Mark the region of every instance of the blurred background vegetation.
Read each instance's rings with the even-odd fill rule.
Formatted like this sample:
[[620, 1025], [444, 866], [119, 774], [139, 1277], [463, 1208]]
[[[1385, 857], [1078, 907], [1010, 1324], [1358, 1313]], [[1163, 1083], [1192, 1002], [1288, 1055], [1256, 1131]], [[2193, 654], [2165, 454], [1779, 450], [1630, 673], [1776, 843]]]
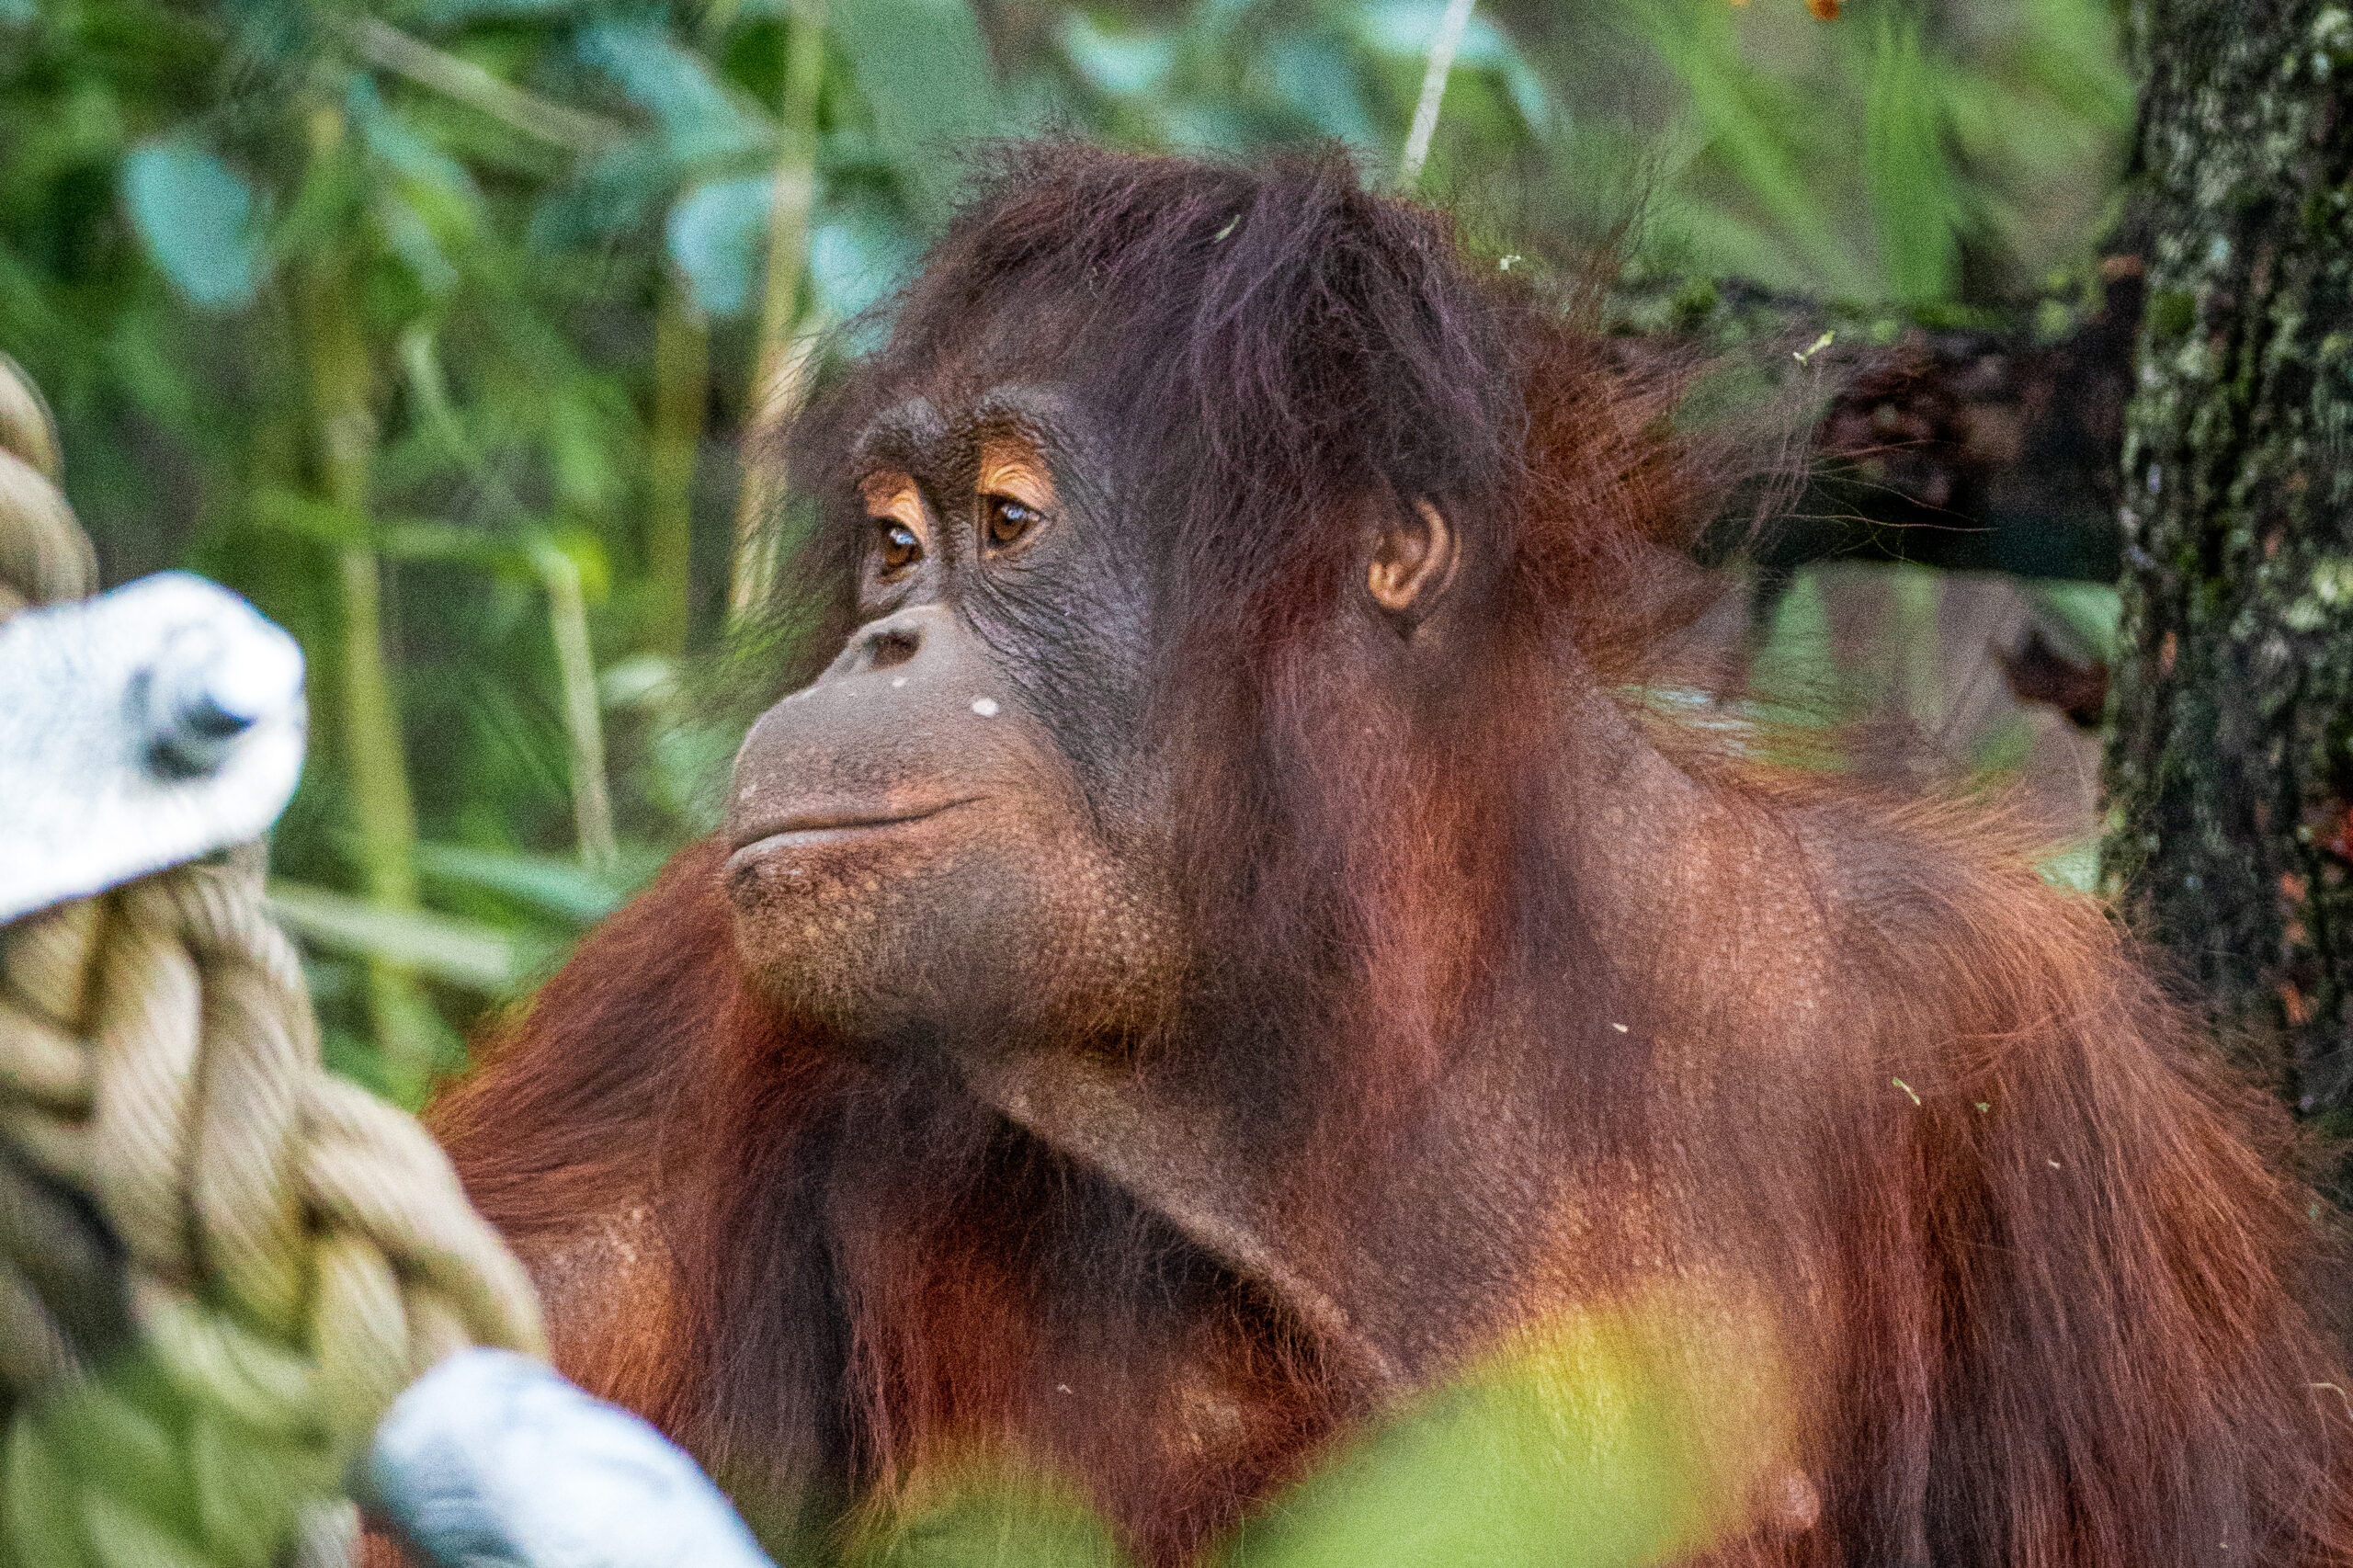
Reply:
[[[301, 792], [276, 836], [277, 907], [303, 940], [335, 1064], [414, 1105], [487, 1008], [513, 998], [677, 845], [704, 828], [742, 716], [704, 699], [757, 653], [764, 572], [734, 444], [764, 403], [854, 347], [954, 198], [960, 148], [989, 137], [1050, 131], [1140, 147], [1245, 151], [1336, 137], [1386, 178], [1404, 140], [1443, 0], [714, 0], [665, 5], [608, 0], [0, 0], [0, 341], [52, 399], [64, 437], [67, 486], [114, 582], [182, 566], [233, 585], [300, 638], [311, 658], [314, 745]], [[1421, 190], [1461, 203], [1475, 233], [1563, 248], [1619, 233], [1635, 276], [1744, 278], [1791, 295], [1951, 321], [2084, 285], [2113, 211], [2133, 104], [2109, 0], [1852, 0], [1828, 23], [1802, 0], [1485, 0], [1462, 40]], [[1835, 574], [1775, 597], [1765, 663], [1850, 663], [1946, 722], [1984, 696], [1983, 612], [1954, 613], [1932, 573], [1892, 567], [1862, 593], [1864, 629], [1838, 625]], [[2030, 766], [2016, 714], [1973, 724], [1970, 765], [1994, 777]], [[2095, 584], [2034, 600], [2094, 647], [2113, 613]]]

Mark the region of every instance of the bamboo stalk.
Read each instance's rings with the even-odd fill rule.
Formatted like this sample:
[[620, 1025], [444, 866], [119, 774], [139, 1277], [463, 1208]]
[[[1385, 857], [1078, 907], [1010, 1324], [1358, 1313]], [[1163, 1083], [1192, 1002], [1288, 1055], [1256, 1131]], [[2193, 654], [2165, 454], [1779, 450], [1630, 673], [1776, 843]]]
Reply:
[[645, 546], [653, 607], [647, 640], [652, 650], [675, 656], [686, 652], [691, 625], [692, 499], [695, 472], [704, 423], [709, 369], [709, 331], [699, 313], [675, 280], [665, 284], [657, 308], [654, 336], [654, 395], [649, 443]]
[[[301, 269], [297, 305], [317, 442], [317, 471], [322, 497], [351, 521], [356, 535], [336, 548], [335, 564], [340, 599], [339, 714], [358, 871], [369, 902], [390, 909], [417, 908], [415, 814], [391, 670], [385, 654], [381, 562], [365, 537], [372, 462], [378, 434], [372, 405], [372, 364], [347, 256], [332, 250]], [[372, 960], [369, 967], [369, 1008], [389, 1085], [404, 1098], [420, 1098], [432, 1069], [436, 1044], [428, 1006], [412, 971], [395, 963]], [[344, 131], [339, 113], [325, 108], [313, 112], [309, 126], [313, 157], [332, 156]]]
[[549, 598], [551, 629], [558, 661], [570, 757], [577, 846], [583, 863], [598, 871], [609, 870], [617, 859], [617, 842], [606, 778], [606, 754], [584, 592], [577, 562], [544, 538], [535, 539], [529, 551]]
[[1451, 66], [1476, 0], [1450, 0], [1434, 35], [1427, 56], [1425, 75], [1401, 159], [1397, 182], [1400, 191], [1410, 191], [1417, 182], [1432, 142]]
[[809, 337], [793, 333], [807, 269], [810, 222], [816, 192], [816, 112], [824, 66], [824, 0], [792, 0], [785, 32], [784, 84], [779, 116], [779, 155], [773, 184], [761, 325], [745, 447], [751, 455], [740, 493], [729, 608], [732, 623], [755, 615], [772, 593], [778, 559], [770, 526], [774, 508], [784, 490], [784, 476], [758, 460], [806, 397], [811, 366]]

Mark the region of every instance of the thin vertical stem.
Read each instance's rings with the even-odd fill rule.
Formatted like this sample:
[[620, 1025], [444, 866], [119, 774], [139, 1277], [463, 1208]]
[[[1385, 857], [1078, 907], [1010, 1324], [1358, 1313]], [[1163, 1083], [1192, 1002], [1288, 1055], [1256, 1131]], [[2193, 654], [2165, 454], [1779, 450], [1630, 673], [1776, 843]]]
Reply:
[[596, 870], [608, 870], [617, 859], [617, 844], [606, 774], [606, 754], [584, 592], [577, 562], [544, 538], [533, 540], [530, 554], [549, 597], [551, 629], [558, 663], [570, 756], [577, 846], [583, 861]]
[[[355, 536], [336, 548], [335, 563], [342, 609], [338, 666], [342, 740], [358, 872], [369, 901], [392, 910], [416, 908], [415, 822], [392, 675], [384, 650], [381, 564], [365, 536], [377, 426], [372, 403], [373, 369], [347, 256], [333, 251], [312, 261], [300, 274], [298, 304], [317, 446], [317, 468], [323, 497], [349, 521]], [[428, 1006], [411, 971], [385, 960], [370, 960], [369, 1007], [389, 1084], [405, 1098], [420, 1096], [430, 1074], [436, 1049]], [[343, 133], [341, 116], [320, 108], [309, 122], [313, 157], [333, 156]]]
[[[384, 654], [381, 562], [362, 536], [336, 548], [335, 567], [341, 602], [340, 716], [358, 869], [368, 899], [381, 906], [409, 910], [417, 906], [415, 816], [391, 673]], [[347, 257], [330, 253], [306, 267], [301, 282], [301, 324], [317, 439], [318, 472], [324, 497], [360, 530], [365, 527], [377, 429], [371, 398], [372, 368]], [[405, 1096], [421, 1096], [435, 1052], [426, 1004], [412, 972], [390, 962], [372, 960], [368, 980], [370, 1018], [391, 1085]], [[342, 135], [341, 116], [325, 108], [313, 113], [310, 126], [313, 156], [332, 156]]]
[[773, 593], [785, 543], [776, 528], [775, 512], [788, 492], [788, 478], [772, 443], [761, 439], [780, 430], [805, 400], [816, 370], [817, 354], [826, 325], [822, 314], [813, 312], [802, 331], [786, 339], [782, 355], [766, 381], [769, 415], [753, 424], [744, 443], [753, 455], [745, 470], [735, 545], [735, 568], [729, 602], [730, 623], [738, 624], [756, 616]]
[[1432, 142], [1451, 66], [1476, 0], [1450, 0], [1430, 44], [1424, 79], [1400, 163], [1397, 183], [1400, 191], [1410, 191], [1417, 182]]
[[783, 359], [797, 311], [799, 290], [806, 270], [809, 222], [815, 193], [816, 112], [822, 85], [825, 19], [824, 0], [792, 0], [785, 34], [784, 78], [779, 113], [779, 159], [774, 183], [760, 335], [762, 377], [757, 386], [767, 388]]
[[699, 313], [675, 281], [665, 284], [657, 308], [654, 340], [654, 398], [650, 439], [645, 548], [654, 608], [647, 642], [652, 650], [675, 656], [685, 652], [690, 632], [693, 483], [705, 418], [709, 367], [709, 331]]
[[381, 564], [375, 551], [366, 546], [347, 544], [337, 550], [336, 569], [343, 604], [342, 700], [346, 756], [363, 880], [371, 901], [389, 907], [415, 908], [418, 901], [413, 850], [415, 839], [414, 812], [388, 663], [383, 655]]
[[767, 457], [772, 437], [788, 423], [806, 394], [809, 370], [807, 344], [793, 334], [807, 267], [810, 221], [816, 191], [816, 110], [824, 76], [824, 0], [792, 0], [785, 32], [784, 84], [779, 113], [779, 155], [772, 189], [769, 233], [760, 331], [745, 446], [754, 458], [745, 473], [739, 502], [730, 608], [731, 619], [742, 620], [767, 600], [774, 585], [775, 551], [769, 534], [774, 506], [782, 494], [783, 478]]

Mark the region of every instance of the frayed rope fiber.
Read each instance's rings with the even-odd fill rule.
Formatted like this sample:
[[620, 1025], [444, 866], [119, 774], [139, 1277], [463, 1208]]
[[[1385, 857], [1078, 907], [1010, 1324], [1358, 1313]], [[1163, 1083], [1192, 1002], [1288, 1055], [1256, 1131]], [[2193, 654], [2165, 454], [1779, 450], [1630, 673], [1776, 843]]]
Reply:
[[[538, 1308], [522, 1270], [466, 1201], [443, 1154], [414, 1119], [321, 1067], [313, 1020], [294, 949], [264, 913], [258, 846], [49, 909], [0, 930], [0, 1568], [269, 1568], [347, 1562], [357, 1529], [344, 1479], [392, 1397], [445, 1354], [470, 1344], [541, 1353]], [[0, 616], [93, 591], [94, 551], [58, 489], [54, 431], [28, 381], [0, 357]]]

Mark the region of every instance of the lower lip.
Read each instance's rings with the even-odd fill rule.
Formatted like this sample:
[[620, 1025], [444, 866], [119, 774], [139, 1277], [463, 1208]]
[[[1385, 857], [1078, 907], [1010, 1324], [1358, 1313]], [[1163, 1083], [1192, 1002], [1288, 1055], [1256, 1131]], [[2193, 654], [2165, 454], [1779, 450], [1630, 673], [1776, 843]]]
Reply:
[[972, 801], [960, 800], [919, 813], [890, 818], [818, 824], [772, 833], [737, 847], [729, 858], [728, 869], [749, 864], [779, 849], [819, 847], [928, 822]]

